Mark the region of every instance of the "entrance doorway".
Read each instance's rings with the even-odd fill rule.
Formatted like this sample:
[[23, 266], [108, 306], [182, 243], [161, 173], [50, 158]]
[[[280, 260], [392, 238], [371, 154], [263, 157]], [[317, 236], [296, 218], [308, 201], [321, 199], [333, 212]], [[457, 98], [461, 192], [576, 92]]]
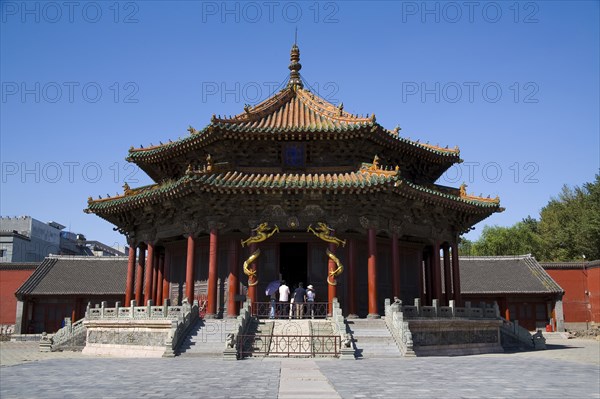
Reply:
[[306, 288], [307, 280], [307, 262], [308, 258], [307, 253], [307, 243], [280, 243], [280, 257], [279, 261], [281, 278], [286, 281], [291, 290], [301, 282], [302, 282]]

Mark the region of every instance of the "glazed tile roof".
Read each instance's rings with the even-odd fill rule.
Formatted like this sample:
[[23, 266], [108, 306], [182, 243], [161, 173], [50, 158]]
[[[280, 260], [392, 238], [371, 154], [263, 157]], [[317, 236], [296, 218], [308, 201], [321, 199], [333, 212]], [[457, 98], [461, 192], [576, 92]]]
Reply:
[[256, 106], [246, 106], [244, 112], [235, 116], [221, 118], [213, 115], [210, 125], [199, 131], [189, 127], [190, 135], [176, 141], [145, 148], [130, 148], [128, 160], [135, 162], [155, 162], [180, 155], [224, 137], [232, 136], [242, 140], [257, 136], [269, 138], [277, 137], [284, 140], [313, 139], [322, 139], [324, 134], [328, 137], [345, 139], [352, 137], [351, 133], [367, 132], [367, 136], [381, 144], [407, 148], [422, 154], [427, 154], [434, 157], [442, 157], [443, 162], [456, 162], [460, 160], [458, 147], [451, 149], [423, 143], [400, 137], [397, 130], [389, 130], [376, 123], [374, 115], [363, 117], [345, 112], [342, 105], [336, 106], [303, 88], [292, 86], [284, 89]]
[[19, 297], [26, 295], [70, 295], [74, 294], [115, 295], [124, 294], [125, 288], [124, 282], [126, 278], [127, 264], [127, 257], [76, 257], [51, 255], [44, 260], [35, 271], [15, 293]]
[[538, 262], [530, 255], [517, 256], [479, 257], [460, 257], [461, 293], [466, 294], [507, 294], [512, 293], [545, 294], [559, 294], [565, 292], [548, 274]]
[[374, 126], [374, 117], [366, 118], [344, 112], [342, 107], [338, 107], [301, 88], [288, 87], [272, 97], [253, 107], [247, 106], [244, 112], [236, 116], [227, 118], [213, 118], [211, 123], [222, 128], [238, 131], [294, 132], [311, 131], [339, 131], [356, 129], [366, 126]]
[[269, 190], [273, 192], [307, 190], [326, 190], [360, 192], [388, 189], [395, 190], [409, 197], [427, 198], [430, 202], [441, 201], [450, 206], [464, 205], [487, 212], [500, 210], [499, 201], [471, 196], [463, 197], [458, 194], [458, 190], [454, 189], [456, 194], [450, 193], [451, 189], [434, 185], [427, 187], [415, 184], [401, 177], [399, 171], [381, 169], [371, 164], [364, 163], [356, 172], [309, 174], [303, 173], [249, 173], [237, 171], [189, 171], [180, 179], [129, 190], [123, 195], [95, 200], [89, 198], [87, 213], [111, 213], [159, 202], [164, 199], [181, 197], [193, 192], [195, 187], [209, 192], [240, 193], [256, 191], [264, 192]]

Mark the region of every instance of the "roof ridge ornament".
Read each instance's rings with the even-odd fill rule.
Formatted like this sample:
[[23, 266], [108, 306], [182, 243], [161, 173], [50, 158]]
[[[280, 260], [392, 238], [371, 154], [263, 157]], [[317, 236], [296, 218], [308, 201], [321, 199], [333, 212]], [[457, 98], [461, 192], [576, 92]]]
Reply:
[[290, 77], [288, 83], [288, 87], [296, 88], [303, 88], [303, 84], [300, 78], [299, 70], [300, 71], [302, 67], [299, 61], [300, 61], [300, 50], [295, 42], [291, 49], [290, 54], [290, 63], [289, 67], [290, 73]]
[[500, 199], [499, 196], [492, 198], [488, 195], [487, 197], [483, 197], [482, 193], [478, 196], [477, 196], [473, 194], [468, 194], [466, 190], [468, 186], [463, 182], [459, 188], [459, 197], [462, 199], [469, 200], [473, 200], [481, 202], [486, 202], [498, 204], [500, 203]]
[[372, 162], [373, 163], [362, 163], [360, 170], [361, 172], [365, 172], [372, 175], [400, 176], [400, 171], [398, 164], [392, 169], [388, 167], [384, 168], [380, 166], [380, 158], [376, 154]]

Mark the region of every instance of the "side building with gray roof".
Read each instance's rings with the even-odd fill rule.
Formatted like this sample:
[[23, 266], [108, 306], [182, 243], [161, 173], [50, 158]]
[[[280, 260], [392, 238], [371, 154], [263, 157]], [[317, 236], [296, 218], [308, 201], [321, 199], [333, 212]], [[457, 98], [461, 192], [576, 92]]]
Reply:
[[20, 333], [27, 333], [54, 332], [59, 329], [64, 318], [69, 316], [73, 321], [83, 317], [88, 303], [96, 304], [106, 300], [111, 307], [118, 301], [122, 303], [124, 299], [127, 264], [127, 257], [112, 256], [107, 257], [63, 256], [49, 255], [15, 293], [17, 300], [15, 332]]
[[515, 256], [473, 257], [460, 257], [461, 288], [463, 299], [475, 303], [497, 301], [504, 318], [514, 321], [518, 320], [520, 325], [530, 330], [543, 329], [550, 324], [555, 331], [564, 331], [564, 319], [562, 301], [564, 291], [530, 254]]

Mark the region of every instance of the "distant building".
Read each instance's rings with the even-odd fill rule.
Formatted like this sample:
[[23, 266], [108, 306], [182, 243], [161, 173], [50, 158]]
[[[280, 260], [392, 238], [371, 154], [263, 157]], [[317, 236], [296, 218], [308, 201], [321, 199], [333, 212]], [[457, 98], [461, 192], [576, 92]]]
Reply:
[[33, 218], [29, 216], [23, 216], [19, 217], [0, 217], [0, 262], [39, 262], [43, 260], [45, 256], [52, 253], [56, 254], [60, 252], [60, 233], [64, 226], [54, 222], [45, 223]]
[[553, 279], [531, 255], [514, 256], [460, 257], [461, 291], [464, 299], [475, 303], [496, 301], [504, 318], [513, 321], [517, 320], [521, 326], [530, 330], [542, 329], [551, 324], [556, 331], [564, 331], [564, 322], [569, 316], [570, 309], [565, 307], [563, 316], [563, 296], [565, 292], [561, 285], [557, 284]]
[[57, 254], [87, 256], [123, 256], [125, 253], [97, 241], [87, 241], [84, 235], [63, 231], [65, 226], [52, 221], [45, 223], [29, 216], [19, 217], [0, 217], [0, 263], [23, 262], [42, 262], [48, 254]]
[[600, 260], [586, 262], [545, 262], [541, 264], [548, 274], [562, 286], [565, 290], [564, 302], [565, 316], [565, 325], [567, 329], [586, 329], [595, 325], [600, 325]]

